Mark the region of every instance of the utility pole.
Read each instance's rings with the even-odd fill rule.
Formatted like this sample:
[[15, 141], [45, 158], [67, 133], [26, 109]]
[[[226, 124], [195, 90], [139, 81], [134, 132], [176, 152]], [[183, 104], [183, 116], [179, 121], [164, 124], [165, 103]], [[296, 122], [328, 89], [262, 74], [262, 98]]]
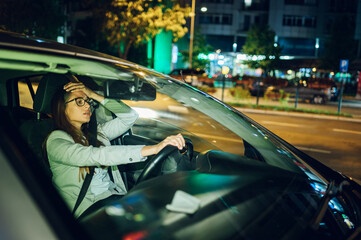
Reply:
[[195, 9], [195, 1], [197, 0], [192, 0], [192, 5], [191, 20], [191, 24], [190, 39], [189, 56], [189, 67], [191, 70], [192, 66], [192, 62], [193, 48], [194, 29], [194, 25]]

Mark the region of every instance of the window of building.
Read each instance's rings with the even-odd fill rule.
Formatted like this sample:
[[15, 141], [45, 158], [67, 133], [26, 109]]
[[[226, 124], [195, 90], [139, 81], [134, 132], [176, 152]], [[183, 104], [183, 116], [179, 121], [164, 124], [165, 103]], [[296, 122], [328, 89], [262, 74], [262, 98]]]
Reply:
[[200, 15], [200, 16], [199, 20], [200, 24], [211, 24], [212, 22], [212, 17], [209, 15]]
[[319, 0], [286, 0], [284, 1], [285, 5], [297, 5], [314, 6], [318, 6], [319, 2]]
[[244, 24], [243, 29], [244, 31], [248, 31], [250, 28], [250, 15], [245, 15], [244, 18]]
[[306, 27], [315, 28], [316, 26], [316, 21], [315, 17], [307, 16], [305, 17], [304, 18], [304, 26]]
[[202, 24], [217, 24], [228, 25], [232, 25], [232, 14], [214, 14], [208, 13], [202, 14], [201, 12], [199, 19], [199, 23]]
[[252, 10], [267, 11], [269, 8], [269, 0], [246, 0], [242, 3], [243, 9], [248, 10]]
[[315, 28], [316, 26], [316, 17], [312, 16], [304, 16], [288, 15], [284, 15], [283, 18], [283, 26], [295, 26], [300, 27]]
[[222, 18], [222, 24], [227, 25], [232, 25], [232, 15], [223, 15]]
[[202, 0], [199, 2], [204, 3], [216, 3], [229, 4], [233, 4], [233, 0]]

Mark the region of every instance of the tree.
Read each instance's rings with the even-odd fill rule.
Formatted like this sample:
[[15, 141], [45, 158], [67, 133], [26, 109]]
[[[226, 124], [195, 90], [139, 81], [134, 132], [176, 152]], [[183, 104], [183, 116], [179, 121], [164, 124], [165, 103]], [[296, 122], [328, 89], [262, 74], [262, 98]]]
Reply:
[[[196, 29], [194, 32], [193, 50], [192, 55], [192, 67], [195, 68], [205, 69], [207, 65], [210, 61], [208, 59], [200, 58], [200, 54], [208, 55], [209, 53], [213, 52], [214, 48], [208, 44], [207, 43], [206, 38], [205, 36], [201, 34], [199, 29]], [[184, 62], [188, 62], [189, 60], [189, 51], [181, 51], [182, 54]]]
[[276, 68], [278, 63], [281, 52], [281, 47], [277, 45], [275, 46], [274, 42], [275, 32], [270, 29], [268, 25], [253, 25], [249, 31], [248, 31], [245, 44], [242, 49], [245, 54], [249, 55], [249, 60], [245, 61], [250, 67], [255, 68], [262, 68], [267, 75], [271, 70]]
[[340, 68], [340, 59], [347, 59], [351, 62], [352, 60], [356, 58], [356, 42], [353, 37], [354, 35], [354, 28], [351, 21], [348, 16], [338, 16], [335, 20], [330, 30], [330, 35], [326, 38], [325, 47], [324, 53], [320, 56], [320, 68], [335, 71], [333, 72], [338, 72]]
[[117, 46], [119, 56], [126, 59], [130, 48], [133, 44], [138, 45], [146, 42], [157, 34], [163, 30], [168, 31], [172, 31], [174, 40], [175, 41], [184, 36], [188, 30], [184, 25], [186, 22], [185, 17], [189, 16], [191, 9], [188, 7], [181, 8], [179, 4], [175, 4], [172, 8], [169, 8], [159, 0], [155, 5], [154, 1], [148, 0], [113, 0], [111, 10], [106, 13], [106, 18], [105, 31], [107, 35], [107, 39], [112, 46]]
[[61, 29], [64, 23], [65, 17], [62, 9], [58, 1], [40, 0], [8, 0], [0, 2], [0, 29], [30, 35], [51, 39], [55, 40], [57, 36], [61, 34]]

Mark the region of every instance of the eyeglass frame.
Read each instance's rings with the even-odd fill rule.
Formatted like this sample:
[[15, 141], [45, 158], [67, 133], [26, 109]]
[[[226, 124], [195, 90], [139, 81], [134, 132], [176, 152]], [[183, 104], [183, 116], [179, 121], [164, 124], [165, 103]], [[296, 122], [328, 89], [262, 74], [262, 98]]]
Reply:
[[[66, 104], [71, 103], [69, 102], [75, 101], [76, 105], [79, 107], [83, 107], [85, 104], [86, 103], [90, 104], [88, 105], [92, 107], [94, 105], [94, 101], [90, 98], [85, 99], [82, 97], [77, 97], [73, 99], [66, 102], [64, 103]], [[84, 104], [83, 105], [79, 105], [77, 101], [76, 100], [78, 99], [82, 99], [84, 100]]]

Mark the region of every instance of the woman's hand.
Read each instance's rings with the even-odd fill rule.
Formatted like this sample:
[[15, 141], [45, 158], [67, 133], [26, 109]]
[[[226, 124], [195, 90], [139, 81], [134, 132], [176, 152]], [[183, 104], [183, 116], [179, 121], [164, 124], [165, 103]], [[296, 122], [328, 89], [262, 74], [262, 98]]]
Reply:
[[78, 91], [82, 92], [88, 96], [88, 97], [97, 101], [100, 102], [104, 100], [104, 97], [94, 92], [94, 91], [87, 87], [81, 82], [70, 82], [65, 85], [64, 86], [64, 90], [68, 92], [74, 92]]
[[185, 145], [185, 141], [182, 135], [180, 133], [176, 135], [174, 135], [168, 136], [168, 137], [158, 144], [156, 145], [158, 148], [158, 149], [157, 153], [161, 151], [162, 149], [168, 145], [171, 145], [176, 147], [180, 150], [182, 150]]
[[163, 148], [169, 145], [175, 146], [176, 147], [180, 150], [182, 150], [185, 145], [185, 141], [182, 135], [180, 134], [176, 134], [178, 135], [173, 135], [169, 136], [161, 142], [156, 145], [151, 146], [147, 146], [143, 147], [141, 151], [141, 155], [144, 157], [156, 154], [160, 152]]

